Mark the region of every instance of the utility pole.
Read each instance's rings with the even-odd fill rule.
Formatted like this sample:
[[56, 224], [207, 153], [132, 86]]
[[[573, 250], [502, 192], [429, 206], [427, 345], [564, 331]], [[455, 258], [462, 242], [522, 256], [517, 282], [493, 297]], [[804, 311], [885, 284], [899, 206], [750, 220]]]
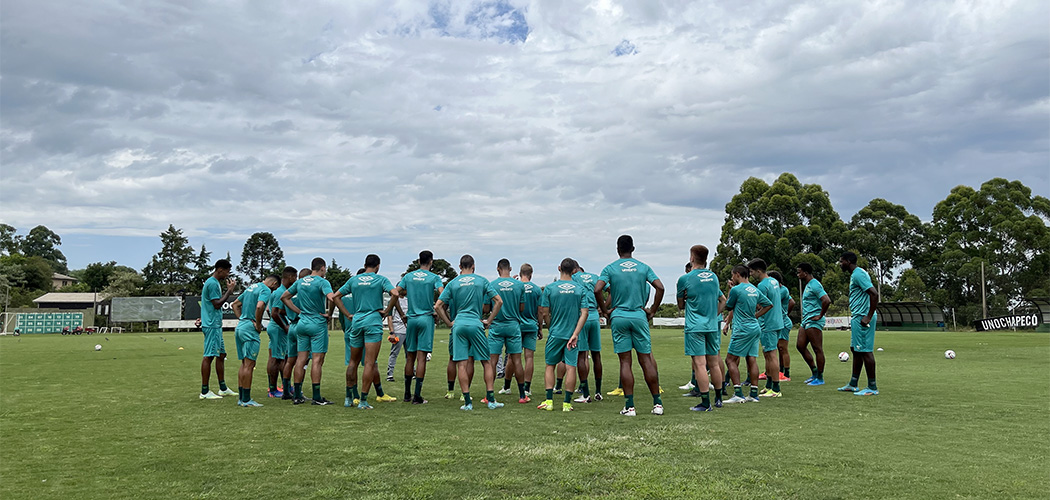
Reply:
[[981, 283], [982, 299], [982, 303], [983, 317], [986, 318], [988, 317], [987, 308], [986, 298], [985, 281], [985, 268], [983, 260], [981, 266]]

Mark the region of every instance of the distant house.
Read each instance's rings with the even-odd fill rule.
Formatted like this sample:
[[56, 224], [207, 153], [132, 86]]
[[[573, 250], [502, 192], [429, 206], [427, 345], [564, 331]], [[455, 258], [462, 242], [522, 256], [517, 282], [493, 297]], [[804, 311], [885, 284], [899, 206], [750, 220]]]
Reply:
[[97, 294], [88, 292], [86, 293], [63, 293], [51, 292], [43, 295], [33, 300], [39, 309], [80, 310], [93, 310], [96, 304], [103, 302], [103, 298]]
[[53, 289], [58, 289], [74, 284], [78, 281], [76, 278], [58, 273], [54, 273], [52, 278], [53, 282]]

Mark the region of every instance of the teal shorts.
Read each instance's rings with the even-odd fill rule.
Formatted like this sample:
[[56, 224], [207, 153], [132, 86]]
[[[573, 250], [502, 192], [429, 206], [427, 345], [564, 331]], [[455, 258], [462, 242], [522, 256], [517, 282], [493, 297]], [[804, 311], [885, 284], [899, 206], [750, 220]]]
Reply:
[[226, 353], [224, 345], [224, 341], [221, 327], [219, 328], [204, 327], [202, 328], [204, 335], [204, 357], [216, 357]]
[[329, 341], [329, 334], [327, 328], [327, 324], [323, 322], [319, 323], [308, 323], [300, 321], [296, 327], [297, 339], [297, 348], [299, 352], [307, 351], [313, 353], [327, 353]]
[[763, 353], [773, 351], [777, 349], [777, 344], [779, 337], [780, 330], [773, 330], [769, 331], [762, 331], [760, 335], [760, 339]]
[[734, 331], [730, 339], [728, 350], [729, 355], [741, 357], [757, 357], [759, 350], [759, 332], [741, 333]]
[[538, 330], [526, 331], [522, 330], [522, 348], [530, 350], [534, 352], [536, 351], [537, 344]]
[[404, 345], [406, 352], [418, 352], [420, 351], [430, 353], [433, 349], [434, 334], [435, 328], [434, 317], [430, 314], [421, 316], [409, 317], [406, 326]]
[[717, 332], [686, 332], [684, 335], [684, 348], [686, 356], [715, 356], [719, 354], [720, 348], [720, 334]]
[[518, 323], [493, 323], [490, 327], [488, 342], [488, 355], [498, 355], [502, 353], [505, 347], [507, 354], [520, 354], [522, 351], [522, 334]]
[[585, 323], [579, 335], [577, 350], [582, 352], [586, 351], [601, 352], [600, 325], [598, 319], [588, 319]]
[[577, 367], [579, 348], [569, 349], [567, 344], [569, 339], [556, 338], [548, 336], [545, 346], [545, 364], [553, 366], [563, 362], [568, 366]]
[[349, 353], [349, 348], [362, 348], [367, 343], [377, 343], [382, 341], [383, 333], [383, 329], [381, 325], [361, 325], [359, 326], [352, 326], [349, 332], [344, 334], [345, 339], [348, 351]]
[[874, 348], [875, 327], [877, 320], [877, 313], [872, 316], [869, 326], [863, 327], [861, 323], [862, 316], [851, 316], [851, 349], [856, 352], [873, 352]]
[[819, 321], [812, 321], [806, 320], [802, 321], [800, 325], [800, 329], [818, 329], [822, 331], [825, 329], [826, 319], [822, 317]]
[[483, 361], [489, 359], [488, 344], [488, 340], [485, 334], [484, 327], [481, 322], [456, 321], [451, 331], [453, 339], [453, 352], [452, 357], [453, 361], [462, 361], [472, 358], [477, 361]]
[[453, 337], [451, 331], [450, 332], [448, 342], [448, 349], [449, 359], [452, 360], [453, 358]]
[[238, 360], [249, 359], [255, 361], [258, 357], [260, 346], [260, 339], [259, 334], [255, 329], [253, 324], [249, 322], [240, 322], [235, 330], [235, 341]]
[[286, 338], [287, 334], [277, 323], [271, 320], [267, 327], [266, 331], [269, 339], [269, 348], [271, 357], [282, 360], [288, 357], [288, 343]]
[[641, 317], [614, 317], [611, 321], [611, 327], [614, 351], [617, 354], [634, 350], [640, 354], [647, 354], [651, 353], [651, 342], [649, 326], [646, 316], [642, 313]]
[[789, 324], [779, 331], [778, 339], [788, 341], [790, 340], [790, 333], [792, 328], [790, 324]]

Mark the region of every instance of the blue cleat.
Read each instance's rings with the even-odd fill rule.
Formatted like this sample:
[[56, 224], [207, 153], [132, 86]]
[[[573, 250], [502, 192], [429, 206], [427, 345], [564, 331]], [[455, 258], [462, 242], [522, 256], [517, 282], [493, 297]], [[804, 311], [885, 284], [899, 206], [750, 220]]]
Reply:
[[353, 402], [352, 404], [351, 398], [347, 397], [344, 400], [344, 407], [348, 407], [348, 408], [353, 406]]
[[812, 386], [817, 386], [824, 385], [825, 381], [821, 379], [814, 379], [809, 382], [805, 385]]
[[805, 380], [804, 381], [805, 384], [808, 384], [817, 378], [813, 376], [811, 376]]
[[246, 407], [262, 407], [263, 405], [253, 400], [250, 400], [242, 403], [241, 406]]
[[504, 404], [498, 402], [492, 401], [487, 404], [489, 410], [491, 410], [501, 408], [505, 405]]
[[370, 410], [374, 408], [366, 401], [362, 401], [358, 404], [357, 409]]
[[838, 391], [845, 392], [857, 392], [858, 390], [859, 389], [855, 386], [847, 385], [837, 389]]
[[865, 388], [854, 393], [855, 396], [874, 396], [879, 394], [877, 390], [872, 389], [868, 388]]
[[474, 409], [473, 408], [472, 404], [466, 404], [462, 406], [461, 405], [460, 410], [468, 411], [472, 411]]
[[690, 408], [693, 411], [704, 412], [708, 412], [712, 411], [712, 407], [706, 406], [702, 404], [697, 405]]

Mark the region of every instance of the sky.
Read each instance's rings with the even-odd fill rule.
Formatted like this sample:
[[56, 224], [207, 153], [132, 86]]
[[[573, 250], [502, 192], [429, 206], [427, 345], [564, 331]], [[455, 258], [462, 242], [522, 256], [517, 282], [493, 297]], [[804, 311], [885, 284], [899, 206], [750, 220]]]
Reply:
[[748, 176], [772, 181], [784, 171], [823, 187], [845, 221], [876, 196], [901, 204], [924, 220], [955, 185], [977, 186], [994, 176], [1023, 181], [1038, 195], [1050, 194], [1050, 2], [970, 2], [785, 2], [478, 0], [311, 2], [182, 2], [5, 0], [0, 8], [0, 220], [24, 232], [41, 223], [59, 234], [71, 269], [110, 260], [141, 269], [160, 248], [159, 234], [172, 223], [217, 258], [230, 252], [236, 265], [245, 239], [256, 230], [275, 233], [290, 264], [302, 267], [319, 255], [356, 270], [368, 252], [383, 257], [382, 273], [396, 278], [422, 248], [455, 263], [464, 252], [475, 256], [480, 274], [494, 276], [498, 258], [534, 265], [537, 281], [551, 281], [562, 258], [571, 255], [592, 272], [616, 259], [615, 240], [623, 232], [635, 236], [638, 258], [650, 264], [670, 289], [683, 270], [691, 244], [717, 247], [726, 204]]

